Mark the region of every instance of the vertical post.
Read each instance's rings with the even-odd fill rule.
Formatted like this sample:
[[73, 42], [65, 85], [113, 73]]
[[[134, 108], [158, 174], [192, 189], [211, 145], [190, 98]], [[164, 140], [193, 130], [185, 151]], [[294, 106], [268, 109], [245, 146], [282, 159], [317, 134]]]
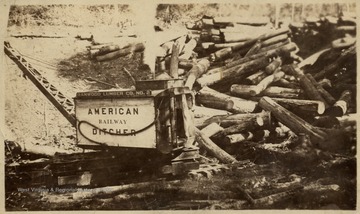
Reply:
[[[194, 122], [193, 124], [194, 119], [191, 111], [190, 110], [187, 98], [186, 99], [186, 94], [182, 94], [181, 97], [181, 103], [183, 115], [183, 122], [186, 139], [186, 141], [184, 145], [186, 147], [190, 147], [194, 141], [195, 137], [195, 131], [193, 127], [195, 127]], [[192, 102], [192, 100], [189, 100], [189, 102]]]
[[170, 95], [170, 106], [169, 104], [170, 111], [170, 120], [171, 138], [171, 142], [173, 146], [177, 146], [177, 139], [176, 122], [176, 116], [175, 101], [175, 97], [174, 95]]
[[170, 76], [175, 79], [179, 78], [178, 77], [178, 70], [179, 56], [179, 52], [180, 46], [178, 42], [176, 41], [173, 45], [172, 49], [172, 53], [170, 61]]

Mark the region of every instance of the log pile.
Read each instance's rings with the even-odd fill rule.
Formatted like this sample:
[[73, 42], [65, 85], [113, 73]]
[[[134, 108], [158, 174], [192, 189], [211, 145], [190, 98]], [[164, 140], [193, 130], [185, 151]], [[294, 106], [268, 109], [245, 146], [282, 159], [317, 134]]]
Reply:
[[134, 42], [136, 43], [131, 43], [124, 45], [117, 44], [111, 43], [97, 44], [89, 46], [88, 47], [88, 51], [91, 59], [93, 59], [99, 62], [112, 60], [117, 58], [126, 56], [132, 54], [136, 52], [140, 52], [144, 51], [145, 47], [143, 43], [139, 42], [139, 43]]
[[[321, 52], [304, 60], [296, 54], [299, 50], [296, 44], [291, 41], [291, 32], [288, 28], [272, 29], [267, 22], [252, 22], [248, 20], [220, 18], [204, 16], [201, 20], [186, 26], [192, 33], [165, 43], [160, 47], [167, 51], [159, 58], [158, 71], [174, 74], [173, 58], [174, 54], [171, 50], [182, 44], [183, 48], [176, 48], [178, 57], [178, 72], [175, 77], [183, 79], [186, 86], [194, 90], [196, 97], [196, 105], [205, 111], [212, 109], [209, 114], [204, 113], [196, 119], [195, 123], [197, 127], [197, 141], [210, 154], [227, 163], [234, 161], [220, 150], [227, 151], [239, 160], [244, 152], [239, 152], [235, 147], [241, 147], [246, 144], [253, 148], [265, 149], [259, 145], [266, 143], [280, 143], [289, 137], [296, 143], [290, 143], [285, 146], [291, 145], [297, 148], [301, 145], [299, 136], [305, 135], [309, 140], [305, 147], [304, 155], [308, 149], [332, 152], [348, 151], [351, 147], [345, 127], [339, 127], [339, 118], [350, 113], [355, 113], [356, 75], [356, 49], [354, 45], [340, 47], [336, 46]], [[214, 122], [218, 127], [217, 132], [209, 136], [201, 131], [209, 126], [215, 127]], [[249, 32], [255, 32], [247, 36], [242, 32]], [[180, 59], [183, 54], [188, 57]]]

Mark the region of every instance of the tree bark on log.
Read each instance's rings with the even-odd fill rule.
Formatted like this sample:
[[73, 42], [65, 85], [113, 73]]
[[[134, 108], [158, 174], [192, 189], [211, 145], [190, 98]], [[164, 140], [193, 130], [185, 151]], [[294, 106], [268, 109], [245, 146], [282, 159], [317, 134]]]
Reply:
[[253, 90], [250, 91], [250, 94], [253, 96], [258, 95], [266, 89], [270, 84], [279, 80], [280, 79], [284, 76], [284, 72], [280, 71], [279, 72], [275, 72], [275, 73], [266, 77], [258, 84], [256, 86]]
[[295, 99], [300, 98], [302, 97], [304, 93], [302, 89], [287, 88], [274, 86], [271, 86], [264, 90], [261, 95], [264, 96], [282, 98], [291, 98]]
[[255, 119], [257, 120], [251, 120], [245, 121], [242, 123], [237, 124], [226, 128], [217, 135], [224, 136], [238, 133], [245, 131], [251, 131], [261, 127], [264, 125], [264, 122], [261, 117], [259, 117]]
[[236, 42], [234, 43], [222, 43], [214, 44], [214, 48], [216, 49], [220, 49], [227, 48], [237, 45], [240, 45], [244, 43], [245, 42]]
[[203, 147], [210, 153], [220, 160], [221, 162], [226, 163], [233, 163], [237, 162], [236, 159], [227, 153], [219, 147], [213, 142], [211, 141], [209, 137], [208, 137], [199, 130], [200, 129], [195, 128], [195, 134], [196, 140], [199, 144], [199, 145]]
[[232, 67], [254, 60], [264, 57], [270, 58], [276, 56], [282, 56], [287, 53], [289, 53], [297, 48], [296, 47], [294, 44], [289, 44], [285, 45], [282, 45], [278, 47], [272, 48], [268, 50], [264, 51], [261, 48], [257, 54], [246, 57], [242, 57], [238, 59], [235, 58], [235, 60], [226, 64], [226, 65], [220, 68], [212, 69], [207, 72], [207, 74], [211, 74], [221, 72], [219, 71], [225, 70]]
[[328, 105], [324, 98], [321, 95], [317, 89], [308, 78], [307, 76], [303, 75], [299, 77], [299, 80], [301, 88], [304, 90], [307, 97], [312, 100], [317, 100], [323, 102], [328, 108]]
[[273, 83], [272, 86], [276, 86], [281, 87], [295, 89], [299, 89], [300, 86], [299, 86], [298, 82], [291, 82], [283, 78], [282, 78], [276, 82]]
[[255, 85], [243, 85], [233, 84], [230, 88], [230, 94], [236, 96], [236, 97], [247, 98], [254, 96], [254, 95], [253, 91], [257, 89], [257, 86]]
[[193, 107], [194, 112], [195, 124], [196, 127], [201, 128], [205, 127], [205, 126], [210, 124], [211, 123], [206, 123], [204, 122], [208, 120], [211, 118], [216, 115], [230, 115], [231, 113], [227, 111], [223, 110], [216, 109], [204, 107], [196, 106]]
[[312, 84], [314, 85], [328, 105], [334, 105], [336, 101], [334, 97], [319, 84], [316, 81], [311, 74], [306, 74], [306, 75]]
[[[283, 98], [298, 99], [302, 97], [303, 92], [301, 89], [285, 88], [281, 87], [271, 86], [263, 91], [258, 95], [262, 96], [266, 96], [275, 98]], [[261, 98], [257, 97], [252, 98], [251, 97], [254, 96], [254, 90], [258, 90], [258, 86], [248, 85], [241, 85], [233, 84], [231, 87], [230, 91], [231, 95], [239, 97], [248, 98], [252, 99], [250, 100], [257, 100]]]
[[292, 51], [296, 50], [297, 46], [295, 43], [291, 42], [291, 40], [289, 39], [287, 40], [286, 40], [282, 42], [274, 44], [267, 46], [263, 46], [259, 51], [259, 53], [264, 52], [265, 52], [275, 49], [283, 47], [287, 45], [290, 45], [294, 47], [296, 49], [292, 50]]
[[100, 62], [103, 61], [115, 59], [120, 57], [125, 56], [134, 52], [140, 52], [144, 50], [145, 48], [145, 47], [142, 43], [138, 43], [134, 45], [132, 45], [129, 47], [118, 50], [101, 56], [97, 56], [96, 59], [96, 60]]
[[227, 81], [231, 81], [235, 79], [234, 76], [238, 77], [241, 76], [249, 75], [258, 70], [265, 67], [268, 63], [268, 59], [267, 57], [263, 57], [252, 61], [229, 68], [225, 69], [221, 68], [220, 69], [218, 73], [214, 73], [209, 75], [205, 75], [198, 79], [197, 80], [197, 81], [202, 87], [215, 84], [216, 83]]
[[282, 34], [278, 36], [276, 36], [274, 37], [263, 41], [262, 43], [262, 47], [268, 47], [268, 46], [284, 42], [284, 41], [288, 40], [288, 35], [286, 34]]
[[222, 52], [221, 57], [216, 58], [215, 55], [216, 55], [216, 51], [212, 57], [215, 61], [219, 61], [228, 58], [233, 53], [240, 50], [241, 49], [249, 47], [255, 44], [256, 42], [265, 40], [283, 34], [287, 34], [289, 31], [289, 29], [280, 29], [262, 35], [256, 38], [247, 40], [242, 44], [236, 45], [231, 47], [231, 49], [227, 49], [229, 50], [225, 52], [227, 53], [223, 53]]
[[254, 112], [257, 106], [257, 103], [252, 101], [246, 100], [239, 98], [233, 97], [216, 91], [207, 87], [204, 87], [204, 88], [200, 90], [198, 94], [196, 95], [197, 101], [207, 107], [220, 109], [225, 110], [227, 110], [234, 113], [249, 113]]
[[231, 144], [238, 143], [242, 142], [246, 140], [251, 140], [253, 138], [253, 134], [250, 132], [246, 132], [248, 133], [240, 133], [227, 135], [224, 139], [224, 143], [227, 144]]
[[272, 61], [269, 65], [265, 67], [265, 73], [267, 73], [269, 75], [273, 74], [277, 68], [279, 68], [282, 64], [282, 59], [279, 57], [278, 57]]
[[263, 109], [271, 112], [278, 120], [278, 121], [282, 123], [289, 128], [295, 133], [297, 134], [304, 133], [310, 136], [312, 142], [322, 142], [326, 140], [326, 138], [327, 134], [324, 132], [314, 127], [296, 115], [291, 112], [287, 110], [283, 107], [270, 98], [268, 97], [264, 97], [260, 99], [259, 104]]
[[257, 53], [258, 53], [262, 46], [262, 43], [258, 42], [259, 43], [256, 43], [248, 50], [244, 56], [244, 57], [248, 57]]
[[222, 127], [226, 128], [233, 125], [245, 123], [249, 123], [249, 121], [253, 121], [250, 123], [259, 123], [259, 121], [262, 121], [264, 127], [269, 127], [271, 122], [270, 112], [263, 111], [265, 112], [257, 113], [238, 114], [230, 115], [217, 115], [205, 120], [201, 126], [203, 127], [208, 125], [212, 123], [216, 123], [220, 125]]
[[244, 80], [244, 84], [251, 85], [256, 85], [262, 81], [267, 75], [264, 71], [258, 71], [258, 72], [249, 76]]
[[185, 85], [185, 86], [190, 88], [191, 89], [192, 89], [195, 82], [198, 78], [206, 72], [210, 65], [210, 62], [206, 59], [202, 59], [202, 60], [195, 64], [189, 72], [188, 75]]
[[293, 99], [279, 98], [272, 98], [273, 100], [282, 106], [287, 109], [298, 110], [307, 112], [313, 114], [313, 113], [321, 115], [322, 114], [325, 112], [325, 104], [320, 101], [308, 100]]

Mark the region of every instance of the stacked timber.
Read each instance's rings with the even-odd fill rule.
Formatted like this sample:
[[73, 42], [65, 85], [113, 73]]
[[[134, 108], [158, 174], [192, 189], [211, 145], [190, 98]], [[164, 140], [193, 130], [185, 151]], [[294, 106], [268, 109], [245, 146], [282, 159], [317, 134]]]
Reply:
[[[165, 65], [158, 67], [158, 71], [166, 72], [175, 78], [183, 78], [184, 84], [195, 92], [196, 110], [201, 109], [201, 114], [197, 113], [195, 120], [198, 144], [221, 161], [228, 163], [235, 161], [222, 152], [226, 151], [241, 160], [239, 150], [228, 149], [248, 145], [254, 148], [262, 149], [271, 147], [259, 145], [270, 143], [280, 143], [279, 148], [285, 148], [281, 143], [292, 141], [284, 146], [318, 149], [334, 152], [345, 148], [349, 148], [349, 144], [342, 144], [344, 133], [338, 122], [339, 118], [350, 113], [355, 113], [356, 50], [354, 45], [340, 47], [336, 46], [303, 60], [296, 54], [299, 50], [296, 44], [291, 41], [291, 34], [288, 28], [272, 29], [269, 21], [244, 20], [240, 18], [221, 18], [205, 16], [194, 24], [187, 23], [187, 28], [191, 30], [192, 34], [177, 38], [161, 45], [165, 51], [160, 61]], [[334, 57], [330, 63], [324, 63], [325, 53], [330, 57]], [[175, 71], [173, 63], [174, 54], [179, 56]], [[299, 143], [304, 135], [310, 140], [305, 144]], [[185, 48], [187, 43], [191, 44], [191, 48]], [[341, 83], [337, 78], [341, 78], [346, 83]], [[211, 134], [206, 134], [207, 130], [212, 130]], [[252, 32], [250, 36], [243, 32]], [[175, 46], [183, 44], [179, 49]], [[176, 47], [176, 53], [171, 52]], [[179, 58], [185, 54], [186, 58]]]
[[131, 43], [124, 45], [117, 44], [111, 43], [107, 43], [105, 44], [100, 44], [88, 46], [88, 48], [89, 54], [91, 59], [94, 59], [99, 62], [112, 60], [132, 54], [136, 52], [140, 52], [144, 51], [145, 47], [143, 43]]

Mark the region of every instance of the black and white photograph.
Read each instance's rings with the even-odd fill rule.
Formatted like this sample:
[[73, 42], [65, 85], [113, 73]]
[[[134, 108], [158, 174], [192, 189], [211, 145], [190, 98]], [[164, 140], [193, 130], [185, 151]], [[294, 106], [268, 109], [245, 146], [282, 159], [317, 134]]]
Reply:
[[1, 59], [1, 133], [3, 140], [3, 208], [4, 212], [23, 211], [187, 211], [249, 211], [257, 212], [273, 210], [308, 212], [315, 211], [357, 213], [357, 42], [357, 5], [355, 0], [319, 1], [204, 1], [119, 1], [92, 2], [47, 2], [3, 1], [1, 11], [3, 52]]

